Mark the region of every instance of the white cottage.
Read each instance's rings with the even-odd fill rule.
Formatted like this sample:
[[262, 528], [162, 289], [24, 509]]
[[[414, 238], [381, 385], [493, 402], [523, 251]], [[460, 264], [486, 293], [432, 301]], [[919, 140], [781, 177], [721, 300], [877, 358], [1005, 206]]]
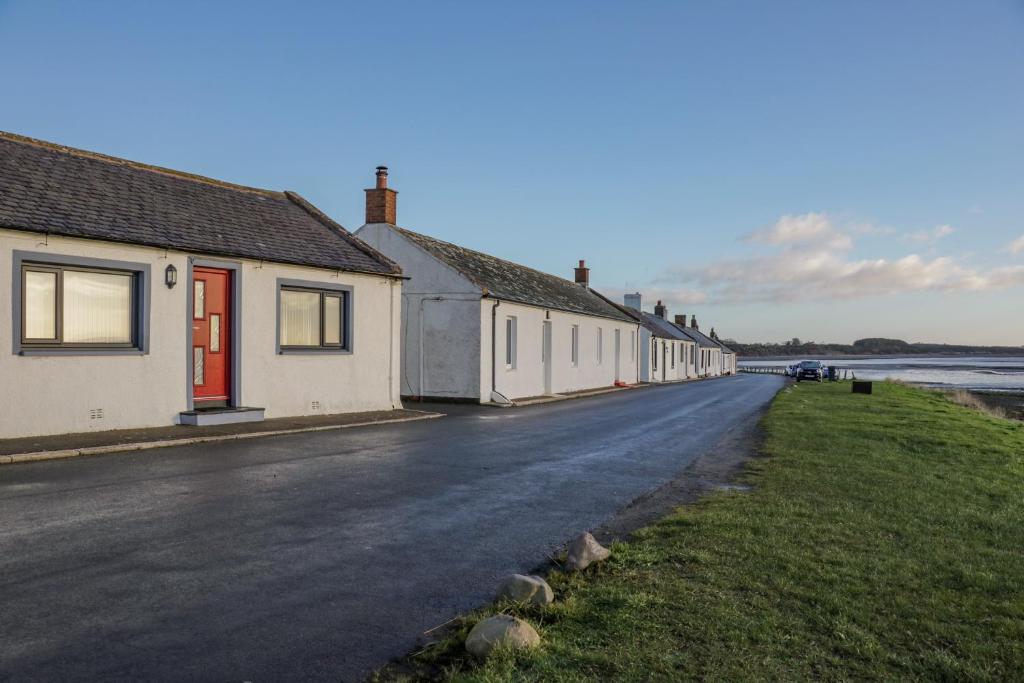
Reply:
[[698, 377], [716, 377], [723, 374], [722, 345], [699, 331], [696, 316], [691, 316], [691, 324], [686, 326], [686, 315], [677, 315], [675, 319], [675, 326], [688, 336], [693, 339], [696, 345], [696, 359], [695, 368]]
[[641, 350], [640, 371], [642, 381], [656, 383], [686, 380], [697, 377], [695, 367], [695, 341], [666, 319], [667, 309], [660, 300], [656, 303], [654, 314], [642, 311], [642, 299], [639, 293], [625, 295], [625, 309], [638, 318], [641, 324], [643, 345]]
[[406, 396], [505, 404], [520, 399], [636, 383], [638, 379], [638, 321], [589, 289], [589, 269], [580, 260], [574, 282], [396, 226], [396, 191], [387, 187], [387, 168], [378, 167], [376, 187], [367, 191], [366, 224], [355, 234], [401, 266], [408, 280], [403, 287], [401, 392]]
[[399, 385], [400, 269], [396, 264], [356, 238], [295, 193], [250, 188], [0, 132], [0, 281], [10, 288], [0, 299], [0, 335], [12, 344], [0, 357], [0, 438], [128, 428], [260, 420], [264, 418], [381, 410], [400, 407]]

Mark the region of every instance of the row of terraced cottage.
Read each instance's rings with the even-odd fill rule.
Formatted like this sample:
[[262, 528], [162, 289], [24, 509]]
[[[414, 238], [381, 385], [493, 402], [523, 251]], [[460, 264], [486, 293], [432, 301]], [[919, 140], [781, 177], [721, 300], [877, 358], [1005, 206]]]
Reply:
[[665, 382], [735, 373], [736, 354], [680, 315], [671, 320], [659, 301], [654, 314], [642, 312], [639, 293], [615, 303], [589, 287], [589, 269], [580, 260], [573, 282], [396, 226], [397, 192], [387, 186], [387, 168], [378, 167], [375, 187], [366, 191], [366, 223], [353, 235], [294, 192], [277, 192], [242, 186], [0, 132], [0, 282], [10, 282], [9, 296], [0, 297], [0, 333], [11, 340], [11, 353], [0, 353], [0, 438], [186, 424], [212, 424], [268, 418], [388, 410], [400, 407], [403, 396], [505, 404], [526, 398], [650, 382]]

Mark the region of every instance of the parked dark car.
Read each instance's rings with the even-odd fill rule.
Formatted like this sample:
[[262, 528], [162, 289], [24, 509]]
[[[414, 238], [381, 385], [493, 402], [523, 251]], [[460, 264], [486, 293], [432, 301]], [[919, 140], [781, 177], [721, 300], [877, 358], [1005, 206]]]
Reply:
[[804, 361], [799, 364], [796, 373], [796, 379], [798, 382], [804, 380], [812, 380], [822, 382], [824, 377], [824, 367], [819, 361]]

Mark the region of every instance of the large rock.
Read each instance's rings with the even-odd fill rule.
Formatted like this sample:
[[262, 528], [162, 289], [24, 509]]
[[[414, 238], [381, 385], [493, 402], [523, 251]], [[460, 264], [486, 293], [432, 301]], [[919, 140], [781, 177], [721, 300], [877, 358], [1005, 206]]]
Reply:
[[520, 603], [529, 603], [541, 605], [551, 604], [554, 598], [553, 591], [543, 578], [536, 576], [530, 576], [514, 574], [503, 581], [499, 587], [498, 598], [507, 598]]
[[537, 646], [540, 642], [540, 638], [535, 629], [528, 623], [515, 617], [507, 615], [496, 615], [480, 621], [471, 630], [464, 644], [468, 652], [477, 658], [484, 659], [496, 648], [525, 649]]
[[583, 570], [592, 563], [606, 560], [610, 555], [610, 551], [599, 544], [590, 533], [585, 533], [572, 541], [568, 547], [566, 569], [570, 571]]

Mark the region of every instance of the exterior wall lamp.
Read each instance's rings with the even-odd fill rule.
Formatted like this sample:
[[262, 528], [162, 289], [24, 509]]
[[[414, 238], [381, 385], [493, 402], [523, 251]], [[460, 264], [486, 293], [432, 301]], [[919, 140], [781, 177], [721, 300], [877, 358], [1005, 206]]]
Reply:
[[168, 289], [173, 289], [177, 282], [177, 268], [173, 265], [168, 265], [165, 270], [165, 283]]

